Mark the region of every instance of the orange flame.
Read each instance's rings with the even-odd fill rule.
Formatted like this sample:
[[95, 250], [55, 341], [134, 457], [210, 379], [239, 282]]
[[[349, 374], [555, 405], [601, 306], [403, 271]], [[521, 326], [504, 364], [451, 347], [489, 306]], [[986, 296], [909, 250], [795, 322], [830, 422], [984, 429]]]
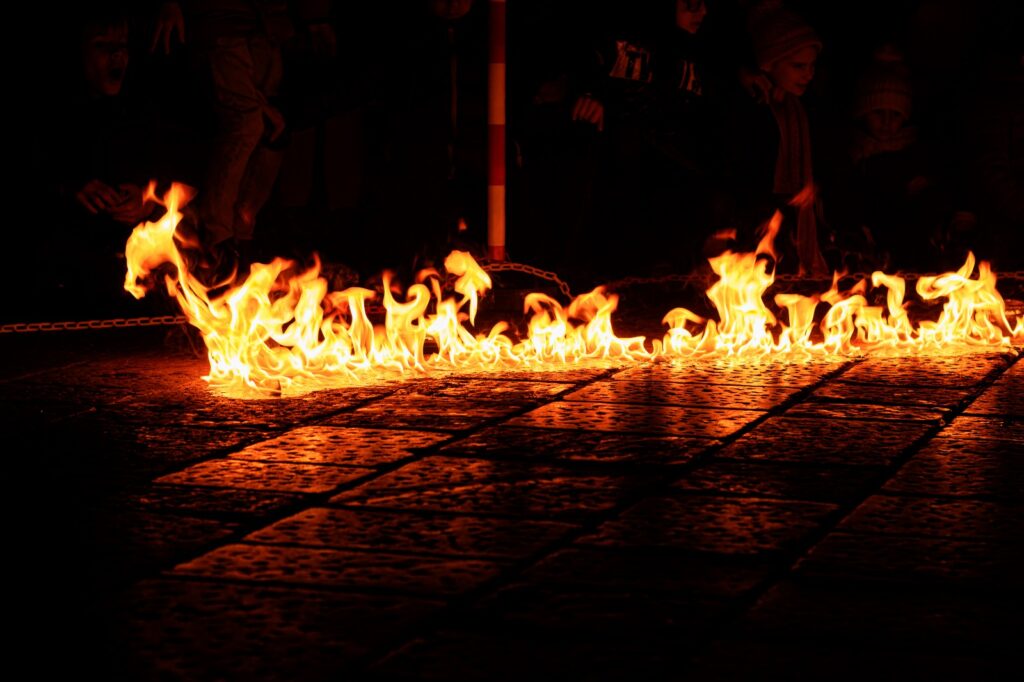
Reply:
[[[938, 319], [914, 325], [908, 317], [903, 278], [873, 272], [870, 286], [887, 288], [886, 306], [869, 305], [867, 279], [842, 292], [837, 272], [828, 291], [808, 296], [784, 292], [772, 298], [787, 325], [765, 304], [765, 295], [775, 281], [773, 242], [782, 222], [779, 213], [767, 224], [761, 242], [753, 253], [725, 252], [709, 260], [718, 279], [707, 292], [718, 319], [706, 319], [682, 307], [668, 312], [663, 321], [669, 328], [663, 339], [621, 338], [614, 331], [611, 318], [619, 298], [602, 287], [577, 297], [566, 306], [544, 293], [526, 295], [523, 312], [531, 314], [525, 340], [513, 340], [508, 322], [498, 322], [486, 333], [473, 333], [464, 324], [475, 325], [481, 299], [492, 285], [491, 279], [468, 253], [453, 251], [443, 263], [458, 297], [445, 297], [441, 273], [428, 269], [402, 295], [388, 272], [383, 276], [383, 320], [374, 325], [366, 308], [377, 292], [359, 287], [331, 293], [316, 261], [310, 269], [297, 271], [294, 263], [283, 259], [253, 265], [247, 278], [215, 296], [194, 277], [181, 250], [198, 247], [176, 231], [191, 192], [175, 184], [162, 203], [168, 210], [159, 221], [137, 226], [126, 247], [128, 266], [125, 288], [139, 298], [154, 286], [154, 273], [166, 263], [174, 267], [164, 275], [165, 287], [205, 339], [211, 368], [206, 380], [223, 390], [242, 395], [293, 394], [340, 383], [395, 377], [407, 372], [518, 367], [551, 368], [569, 363], [634, 361], [693, 356], [782, 358], [788, 361], [869, 353], [933, 353], [978, 348], [1012, 350], [1013, 343], [1024, 343], [1024, 320], [1011, 325], [991, 267], [983, 261], [977, 268], [972, 254], [957, 272], [919, 279], [916, 291], [924, 302], [946, 299]], [[829, 306], [816, 326], [815, 317], [820, 303]]]

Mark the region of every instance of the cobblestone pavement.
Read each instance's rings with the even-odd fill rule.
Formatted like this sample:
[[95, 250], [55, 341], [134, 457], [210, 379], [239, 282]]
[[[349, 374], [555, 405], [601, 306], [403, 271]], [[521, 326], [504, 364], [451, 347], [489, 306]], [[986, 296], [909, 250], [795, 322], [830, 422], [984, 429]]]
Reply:
[[9, 433], [10, 489], [17, 511], [8, 561], [24, 573], [9, 587], [24, 606], [12, 617], [42, 677], [48, 671], [100, 672], [107, 679], [403, 680], [590, 679], [741, 679], [782, 674], [813, 679], [980, 679], [1019, 661], [1024, 548], [1024, 365], [1012, 354], [730, 368], [706, 362], [429, 378], [317, 393], [290, 400], [236, 401], [213, 396], [201, 379], [206, 361], [168, 349], [160, 337], [111, 331], [5, 339], [1, 400]]

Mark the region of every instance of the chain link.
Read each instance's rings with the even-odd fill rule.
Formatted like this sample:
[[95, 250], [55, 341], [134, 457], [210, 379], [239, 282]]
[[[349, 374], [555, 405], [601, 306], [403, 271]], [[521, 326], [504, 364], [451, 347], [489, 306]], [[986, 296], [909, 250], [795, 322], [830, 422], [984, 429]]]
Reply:
[[554, 272], [546, 271], [536, 267], [525, 264], [505, 261], [493, 261], [485, 260], [480, 264], [482, 269], [489, 273], [493, 272], [512, 271], [522, 272], [539, 278], [554, 282], [564, 296], [571, 300], [572, 298], [571, 290], [568, 284], [564, 281]]
[[11, 323], [0, 326], [0, 334], [58, 331], [96, 330], [100, 329], [138, 327], [163, 326], [171, 326], [186, 323], [187, 317], [167, 315], [165, 316], [130, 318], [118, 318], [102, 320], [68, 321], [24, 323]]
[[[64, 331], [95, 330], [100, 329], [180, 325], [187, 322], [187, 317], [166, 315], [152, 317], [118, 318], [98, 320], [21, 323], [11, 323], [0, 325], [0, 334]], [[554, 282], [562, 294], [572, 300], [570, 286], [555, 273], [525, 264], [502, 261], [489, 261], [483, 260], [480, 266], [488, 272], [516, 271]], [[683, 274], [674, 274], [657, 277], [625, 277], [607, 284], [608, 290], [643, 284], [708, 282], [711, 274]], [[806, 281], [831, 281], [831, 277], [823, 279], [817, 279], [788, 274], [776, 275], [775, 281], [787, 282]], [[998, 280], [1024, 281], [1024, 270], [996, 273]], [[945, 273], [919, 273], [899, 271], [895, 275], [908, 280], [915, 280], [922, 277], [939, 275]], [[847, 274], [843, 279], [870, 279], [870, 273], [858, 273]], [[368, 304], [367, 313], [384, 312], [383, 306], [378, 304]]]

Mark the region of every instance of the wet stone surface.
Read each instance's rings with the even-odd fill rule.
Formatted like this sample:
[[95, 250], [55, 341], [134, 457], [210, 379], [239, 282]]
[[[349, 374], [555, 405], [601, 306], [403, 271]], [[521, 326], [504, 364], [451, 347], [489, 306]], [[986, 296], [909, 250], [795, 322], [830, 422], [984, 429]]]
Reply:
[[786, 411], [785, 416], [792, 418], [831, 419], [911, 421], [938, 423], [947, 414], [945, 410], [933, 408], [914, 406], [847, 404], [839, 404], [823, 401], [807, 401]]
[[495, 380], [454, 377], [447, 379], [431, 379], [419, 381], [411, 381], [400, 389], [399, 393], [404, 395], [437, 396], [475, 401], [494, 400], [500, 402], [544, 401], [572, 389], [576, 384], [552, 380]]
[[838, 528], [844, 531], [938, 537], [998, 539], [1014, 537], [1024, 525], [1024, 507], [983, 501], [951, 500], [931, 498], [913, 498], [879, 495], [868, 499], [840, 524]]
[[942, 538], [834, 532], [817, 545], [798, 564], [797, 575], [808, 577], [840, 578], [891, 583], [935, 584], [958, 588], [987, 589], [997, 584], [1006, 589], [1019, 590], [1024, 584], [1024, 547], [1018, 542], [1004, 543], [994, 540]]
[[741, 596], [754, 588], [768, 576], [773, 567], [769, 562], [751, 561], [749, 557], [685, 554], [669, 550], [663, 551], [657, 548], [623, 547], [612, 549], [587, 546], [578, 546], [555, 552], [524, 571], [523, 578], [551, 585], [590, 586], [613, 590], [647, 591], [663, 593], [705, 595], [716, 600], [725, 600]]
[[156, 482], [170, 484], [300, 493], [326, 493], [334, 490], [343, 484], [366, 476], [375, 470], [365, 468], [250, 461], [231, 459], [221, 459], [197, 464], [179, 472], [160, 477]]
[[513, 403], [484, 401], [474, 401], [453, 397], [434, 397], [418, 395], [398, 395], [379, 400], [353, 411], [341, 414], [326, 421], [327, 425], [407, 429], [433, 429], [447, 431], [459, 431], [480, 426], [489, 421], [521, 411], [524, 405], [533, 404], [532, 400]]
[[603, 547], [660, 547], [684, 550], [728, 554], [755, 554], [793, 547], [822, 526], [827, 518], [837, 508], [830, 504], [797, 501], [749, 500], [692, 496], [649, 499], [624, 512], [619, 518], [606, 522], [593, 533], [578, 539], [579, 544]]
[[978, 354], [978, 355], [946, 357], [870, 358], [859, 362], [842, 374], [841, 381], [899, 386], [933, 386], [945, 388], [972, 387], [979, 384], [992, 373], [1005, 369], [1009, 364], [1006, 356], [995, 354]]
[[447, 435], [434, 432], [324, 426], [308, 426], [289, 431], [280, 436], [251, 445], [231, 455], [233, 458], [274, 462], [291, 462], [311, 464], [332, 464], [358, 466], [374, 466], [391, 463], [409, 457], [420, 449], [426, 448], [448, 439]]
[[751, 460], [769, 462], [793, 462], [811, 464], [840, 464], [870, 466], [885, 466], [937, 426], [928, 422], [911, 422], [771, 417], [734, 442], [725, 446], [716, 456], [721, 459]]
[[1018, 442], [986, 439], [937, 437], [931, 440], [917, 453], [885, 484], [884, 489], [891, 492], [928, 495], [992, 497], [1018, 501], [1024, 498], [1024, 459], [1021, 455], [1021, 446]]
[[272, 544], [293, 544], [313, 547], [352, 548], [385, 551], [417, 552], [448, 556], [499, 559], [523, 558], [551, 544], [575, 529], [574, 525], [548, 521], [532, 521], [521, 519], [487, 519], [472, 517], [417, 513], [382, 512], [363, 509], [340, 509], [314, 508], [285, 519], [247, 536], [247, 541]]
[[720, 438], [732, 434], [765, 413], [746, 410], [718, 410], [660, 405], [636, 405], [626, 404], [558, 402], [543, 406], [508, 421], [510, 425], [549, 428], [591, 430], [625, 433], [644, 433], [688, 437]]
[[962, 416], [957, 418], [944, 428], [940, 435], [945, 437], [967, 439], [999, 440], [1024, 446], [1024, 420], [996, 417], [984, 417]]
[[621, 365], [614, 363], [597, 364], [591, 367], [568, 364], [563, 369], [556, 366], [549, 368], [496, 370], [492, 372], [477, 371], [460, 372], [459, 377], [466, 379], [539, 382], [578, 383], [592, 380], [609, 374], [619, 369]]
[[665, 466], [685, 463], [716, 444], [715, 440], [669, 436], [649, 436], [645, 435], [503, 426], [495, 426], [479, 430], [472, 435], [455, 441], [440, 448], [440, 452], [446, 455], [466, 455], [476, 457], [496, 457], [514, 459], [560, 460], [582, 462], [618, 464], [632, 463]]
[[715, 385], [661, 381], [616, 379], [594, 383], [564, 396], [567, 401], [647, 404], [758, 410], [769, 410], [790, 398], [798, 390], [775, 386], [747, 386]]
[[326, 679], [350, 668], [356, 661], [411, 632], [422, 620], [443, 607], [441, 603], [408, 597], [320, 592], [253, 585], [213, 583], [179, 580], [151, 580], [140, 584], [122, 599], [126, 615], [121, 638], [125, 647], [110, 654], [115, 665], [135, 678], [206, 679]]
[[823, 363], [741, 362], [709, 361], [676, 361], [652, 363], [626, 369], [615, 374], [613, 378], [620, 380], [646, 380], [757, 386], [780, 386], [799, 389], [812, 385], [842, 368], [845, 363]]
[[95, 670], [102, 679], [404, 680], [607, 679], [935, 679], [992, 677], [1016, 655], [1017, 603], [1023, 576], [1024, 364], [1007, 354], [800, 363], [707, 361], [567, 364], [552, 370], [439, 371], [282, 399], [244, 400], [217, 395], [202, 379], [207, 361], [142, 344], [105, 343], [61, 348], [44, 340], [19, 346], [53, 350], [52, 357], [8, 355], [0, 376], [0, 397], [19, 512], [12, 525], [12, 584], [31, 606], [8, 613], [16, 634], [43, 641], [63, 679]]
[[763, 497], [841, 503], [860, 498], [882, 474], [882, 468], [868, 467], [796, 465], [781, 463], [712, 462], [695, 469], [675, 483], [674, 487], [682, 490], [732, 494], [747, 497]]
[[992, 385], [979, 397], [967, 407], [964, 414], [973, 415], [983, 415], [1006, 416], [1024, 420], [1024, 377], [1018, 375], [1011, 378], [1005, 377]]
[[366, 588], [413, 593], [443, 597], [466, 592], [497, 575], [499, 568], [494, 563], [477, 560], [450, 559], [371, 552], [358, 552], [320, 548], [290, 547], [256, 544], [232, 544], [217, 549], [196, 559], [176, 566], [172, 574], [211, 577], [257, 583], [290, 583], [316, 586], [333, 589], [346, 588]]
[[169, 426], [156, 419], [147, 424], [127, 424], [107, 412], [94, 411], [77, 415], [60, 422], [22, 431], [14, 438], [14, 450], [35, 457], [42, 456], [64, 462], [70, 467], [79, 469], [79, 475], [85, 478], [120, 478], [145, 481], [155, 475], [178, 469], [188, 463], [229, 451], [260, 436], [247, 429], [216, 429]]
[[251, 490], [153, 484], [124, 495], [123, 502], [125, 506], [151, 512], [184, 514], [195, 516], [245, 520], [272, 515], [282, 510], [307, 504], [305, 496], [298, 494]]
[[106, 509], [93, 512], [80, 512], [84, 517], [68, 522], [79, 527], [79, 533], [93, 533], [96, 527], [104, 530], [87, 538], [91, 548], [87, 555], [75, 557], [75, 565], [81, 567], [89, 566], [105, 582], [118, 583], [143, 576], [168, 564], [196, 554], [236, 535], [241, 527], [238, 523], [209, 519], [118, 509]]
[[829, 400], [877, 405], [890, 405], [931, 407], [943, 409], [953, 409], [972, 394], [971, 388], [956, 388], [882, 385], [846, 382], [840, 380], [827, 383], [813, 391], [812, 398], [819, 400]]
[[331, 503], [401, 509], [419, 509], [454, 512], [494, 514], [521, 517], [552, 518], [556, 517], [579, 518], [611, 507], [646, 480], [630, 475], [593, 475], [550, 466], [452, 457], [428, 457], [331, 498]]

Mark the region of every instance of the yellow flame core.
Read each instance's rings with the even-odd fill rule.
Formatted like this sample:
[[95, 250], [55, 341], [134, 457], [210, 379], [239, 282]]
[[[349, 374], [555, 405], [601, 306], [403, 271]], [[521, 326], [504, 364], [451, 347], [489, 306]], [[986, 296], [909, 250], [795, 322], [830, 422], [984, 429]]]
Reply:
[[[480, 300], [493, 282], [469, 254], [454, 250], [443, 263], [459, 299], [444, 296], [441, 274], [424, 270], [399, 299], [389, 273], [383, 274], [383, 323], [374, 325], [366, 307], [378, 294], [361, 286], [331, 293], [317, 263], [301, 272], [292, 262], [279, 258], [268, 264], [254, 264], [248, 277], [214, 297], [192, 274], [179, 246], [197, 247], [175, 232], [190, 196], [186, 188], [175, 184], [162, 202], [168, 211], [159, 221], [137, 226], [126, 245], [128, 265], [125, 288], [138, 298], [154, 285], [154, 274], [166, 263], [164, 283], [193, 326], [200, 330], [208, 350], [210, 384], [237, 395], [294, 394], [334, 384], [371, 381], [401, 373], [519, 367], [542, 369], [587, 361], [618, 362], [698, 356], [722, 358], [772, 357], [792, 361], [870, 353], [960, 352], [972, 348], [1007, 349], [1024, 341], [1024, 320], [1011, 325], [992, 270], [985, 261], [977, 265], [972, 254], [957, 272], [918, 279], [917, 292], [924, 302], [946, 299], [938, 318], [914, 325], [908, 317], [904, 279], [875, 271], [870, 285], [887, 289], [886, 306], [869, 306], [865, 279], [841, 292], [837, 273], [829, 290], [812, 296], [780, 292], [772, 300], [789, 321], [784, 324], [765, 303], [764, 296], [774, 282], [772, 245], [782, 219], [776, 213], [755, 253], [726, 252], [709, 260], [718, 279], [706, 293], [719, 316], [710, 320], [684, 308], [675, 308], [663, 318], [668, 330], [663, 339], [616, 336], [611, 319], [619, 298], [601, 287], [575, 298], [567, 307], [542, 292], [525, 296], [524, 313], [530, 314], [525, 339], [513, 340], [508, 322], [498, 322], [488, 332], [473, 334], [464, 323], [475, 324]], [[814, 315], [821, 303], [830, 305], [816, 327]]]

